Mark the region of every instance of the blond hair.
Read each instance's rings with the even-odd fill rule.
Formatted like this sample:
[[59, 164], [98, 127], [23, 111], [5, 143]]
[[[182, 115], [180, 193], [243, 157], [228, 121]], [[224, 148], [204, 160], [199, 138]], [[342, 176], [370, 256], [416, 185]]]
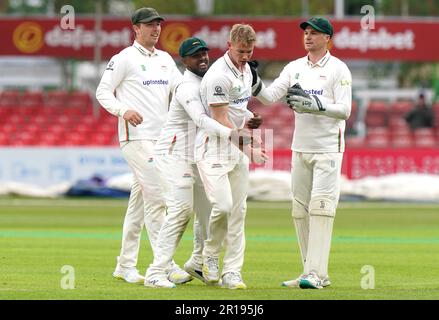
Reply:
[[247, 45], [253, 44], [256, 40], [256, 33], [250, 24], [234, 24], [230, 32], [230, 42], [235, 43], [244, 43]]

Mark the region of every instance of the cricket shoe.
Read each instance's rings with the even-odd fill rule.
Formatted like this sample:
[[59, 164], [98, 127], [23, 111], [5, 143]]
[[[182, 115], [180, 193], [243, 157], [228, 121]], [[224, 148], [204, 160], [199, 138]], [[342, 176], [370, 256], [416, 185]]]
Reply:
[[191, 259], [184, 264], [183, 268], [187, 273], [205, 283], [206, 283], [206, 279], [203, 276], [202, 269], [202, 265], [196, 263]]
[[166, 274], [158, 276], [150, 277], [145, 278], [144, 285], [145, 287], [162, 288], [167, 288], [171, 289], [172, 288], [176, 288], [176, 285], [172, 282], [167, 279]]
[[234, 289], [246, 289], [247, 287], [243, 281], [239, 272], [226, 272], [222, 277], [222, 286], [223, 288]]
[[[282, 282], [281, 286], [285, 287], [289, 287], [292, 288], [297, 287], [298, 289], [300, 282], [300, 280], [305, 278], [305, 277], [304, 273], [297, 278], [295, 279]], [[322, 287], [326, 287], [331, 285], [331, 283], [329, 277], [324, 277], [326, 278], [321, 279], [321, 283]]]
[[173, 283], [176, 284], [183, 284], [193, 280], [193, 277], [188, 273], [184, 270], [180, 268], [177, 264], [173, 263], [172, 267], [171, 268], [168, 273], [168, 280]]
[[198, 279], [207, 285], [221, 286], [222, 282], [221, 278], [218, 282], [209, 283], [206, 280], [203, 276], [202, 271], [202, 265], [196, 263], [192, 260], [188, 260], [184, 265], [184, 270], [189, 273], [193, 277]]
[[282, 282], [281, 286], [286, 287], [291, 287], [289, 288], [297, 287], [298, 289], [301, 278], [302, 279], [305, 278], [305, 275], [303, 274], [298, 277], [298, 278]]
[[311, 272], [304, 277], [305, 278], [300, 279], [299, 286], [302, 289], [321, 289], [323, 288], [322, 284], [322, 280], [319, 277], [315, 272]]
[[327, 287], [331, 285], [331, 281], [330, 281], [329, 277], [326, 277], [321, 280], [322, 282], [322, 287]]
[[113, 273], [113, 277], [124, 280], [129, 283], [140, 283], [144, 282], [144, 278], [135, 267], [127, 268], [122, 267], [118, 265]]
[[202, 274], [207, 284], [213, 284], [213, 285], [218, 283], [220, 279], [219, 266], [219, 259], [214, 257], [203, 257], [203, 261]]

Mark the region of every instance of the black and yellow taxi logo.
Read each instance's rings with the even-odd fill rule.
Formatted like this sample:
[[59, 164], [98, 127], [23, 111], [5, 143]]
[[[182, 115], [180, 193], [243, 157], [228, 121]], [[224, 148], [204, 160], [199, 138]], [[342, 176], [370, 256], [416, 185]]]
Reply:
[[41, 49], [44, 43], [43, 31], [41, 27], [38, 23], [32, 22], [23, 22], [17, 26], [13, 33], [13, 42], [18, 50], [24, 53], [32, 53], [36, 52]]

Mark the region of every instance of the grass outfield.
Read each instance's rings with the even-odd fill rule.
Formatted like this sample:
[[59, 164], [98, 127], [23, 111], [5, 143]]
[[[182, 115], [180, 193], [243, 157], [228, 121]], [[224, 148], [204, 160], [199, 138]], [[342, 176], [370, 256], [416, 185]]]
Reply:
[[[147, 288], [111, 278], [120, 246], [121, 230], [127, 200], [56, 200], [0, 199], [0, 300], [13, 299], [121, 299], [248, 300], [358, 299], [439, 299], [439, 205], [425, 205], [376, 203], [341, 203], [335, 221], [330, 260], [330, 274], [333, 286], [320, 290], [305, 290], [280, 287], [282, 281], [295, 277], [301, 273], [300, 259], [288, 203], [273, 203], [249, 202], [246, 226], [247, 246], [243, 274], [248, 290], [236, 291], [206, 286], [197, 280], [171, 290]], [[175, 259], [181, 266], [189, 256], [192, 246], [191, 227], [185, 234], [176, 255]], [[64, 275], [60, 269], [65, 265], [73, 266], [75, 271], [75, 290], [65, 290], [61, 288], [61, 281]], [[362, 277], [370, 275], [360, 273], [364, 265], [373, 266], [375, 273], [375, 288], [367, 290], [361, 288]], [[151, 252], [144, 233], [138, 267], [143, 272], [151, 260]]]

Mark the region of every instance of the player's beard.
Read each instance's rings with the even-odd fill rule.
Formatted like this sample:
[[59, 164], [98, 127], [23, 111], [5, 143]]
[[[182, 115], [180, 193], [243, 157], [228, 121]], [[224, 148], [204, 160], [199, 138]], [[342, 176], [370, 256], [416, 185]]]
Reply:
[[205, 68], [201, 68], [198, 66], [194, 68], [191, 68], [190, 71], [197, 75], [197, 76], [202, 77], [204, 76], [208, 69], [209, 62], [208, 61], [204, 61], [204, 63], [208, 66]]

